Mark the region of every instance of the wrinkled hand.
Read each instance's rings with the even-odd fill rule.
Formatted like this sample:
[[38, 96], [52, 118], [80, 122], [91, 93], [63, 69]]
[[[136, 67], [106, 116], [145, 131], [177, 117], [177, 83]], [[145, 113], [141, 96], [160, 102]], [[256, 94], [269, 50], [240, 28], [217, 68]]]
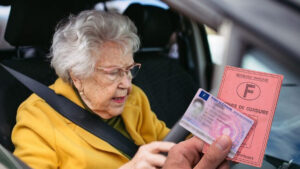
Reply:
[[204, 142], [196, 137], [190, 139], [182, 142], [174, 146], [169, 152], [166, 162], [163, 167], [163, 169], [217, 169], [215, 168], [222, 169], [228, 169], [229, 167], [228, 161], [224, 160], [229, 153], [232, 143], [229, 136], [221, 136], [209, 147], [207, 153], [203, 155], [202, 151], [204, 144]]
[[166, 160], [166, 156], [165, 156], [159, 153], [162, 152], [167, 152], [176, 144], [169, 142], [156, 141], [145, 145], [141, 146], [133, 158], [127, 163], [119, 168], [120, 169], [152, 169], [161, 168], [164, 164]]

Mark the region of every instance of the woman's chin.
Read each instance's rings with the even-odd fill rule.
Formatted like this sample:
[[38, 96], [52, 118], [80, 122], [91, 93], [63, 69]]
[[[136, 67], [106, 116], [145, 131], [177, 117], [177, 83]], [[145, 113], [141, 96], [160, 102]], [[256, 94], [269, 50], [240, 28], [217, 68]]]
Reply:
[[117, 116], [121, 115], [124, 109], [124, 105], [119, 107], [114, 107], [109, 113], [111, 116], [111, 118]]

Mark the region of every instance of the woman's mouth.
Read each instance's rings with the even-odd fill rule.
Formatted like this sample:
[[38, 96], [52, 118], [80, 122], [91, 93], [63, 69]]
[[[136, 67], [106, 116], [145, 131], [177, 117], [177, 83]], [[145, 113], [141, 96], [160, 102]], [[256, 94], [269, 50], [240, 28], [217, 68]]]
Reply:
[[126, 96], [122, 96], [124, 97], [114, 97], [112, 100], [117, 103], [124, 103], [125, 102]]

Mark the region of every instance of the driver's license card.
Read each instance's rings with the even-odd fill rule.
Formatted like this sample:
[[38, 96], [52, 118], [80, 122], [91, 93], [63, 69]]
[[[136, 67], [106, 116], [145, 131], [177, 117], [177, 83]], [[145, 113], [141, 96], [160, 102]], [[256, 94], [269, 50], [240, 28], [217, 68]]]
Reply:
[[243, 141], [247, 135], [254, 122], [252, 119], [241, 113], [236, 110], [203, 89], [199, 89], [185, 113], [179, 124], [189, 131], [194, 135], [200, 138], [209, 144], [210, 144], [220, 136], [224, 134], [230, 136], [233, 144], [228, 157], [233, 158], [238, 150]]

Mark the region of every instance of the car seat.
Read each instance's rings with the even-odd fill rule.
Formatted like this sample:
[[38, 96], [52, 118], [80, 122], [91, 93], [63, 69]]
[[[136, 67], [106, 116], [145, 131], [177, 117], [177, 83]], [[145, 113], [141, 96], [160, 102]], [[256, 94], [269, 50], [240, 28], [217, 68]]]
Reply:
[[[17, 109], [21, 102], [25, 100], [32, 92], [24, 86], [14, 78], [6, 71], [0, 66], [0, 78], [1, 76], [0, 90], [0, 144], [7, 148], [8, 150], [13, 151], [14, 148], [10, 138], [12, 129], [15, 124], [16, 120], [16, 115]], [[2, 60], [1, 63], [8, 66], [33, 78], [45, 84], [45, 85], [49, 85], [53, 83], [56, 77], [54, 70], [50, 68], [49, 63], [45, 60], [43, 61], [38, 58], [32, 58], [28, 59], [24, 59], [20, 60], [15, 59], [7, 60]]]
[[171, 36], [176, 30], [178, 19], [169, 9], [163, 9], [159, 7], [134, 3], [129, 6], [124, 12], [136, 25], [138, 29], [138, 34], [141, 40], [141, 49], [136, 53], [135, 58], [136, 62], [142, 63], [142, 67], [137, 77], [133, 81], [133, 83], [141, 87], [149, 98], [150, 104], [152, 109], [160, 119], [164, 121], [168, 127], [171, 127], [178, 121], [185, 111], [197, 90], [198, 86], [194, 79], [183, 69], [178, 60], [168, 57], [168, 47]]
[[[52, 84], [57, 77], [53, 69], [50, 68], [49, 62], [45, 57], [48, 52], [55, 26], [59, 21], [60, 19], [69, 15], [69, 13], [76, 13], [86, 8], [90, 7], [85, 0], [68, 0], [60, 2], [56, 0], [52, 1], [46, 1], [30, 0], [26, 1], [20, 0], [13, 0], [15, 1], [10, 1], [11, 9], [6, 29], [5, 36], [6, 39], [9, 43], [17, 48], [16, 56], [1, 58], [0, 62], [3, 64], [13, 68], [47, 85]], [[10, 138], [12, 129], [15, 124], [15, 118], [17, 109], [20, 103], [26, 99], [31, 93], [28, 89], [21, 84], [10, 75], [1, 66], [0, 71], [1, 82], [0, 87], [0, 144], [7, 148], [8, 150], [13, 151], [14, 148]], [[27, 56], [23, 54], [24, 50], [31, 56]]]

